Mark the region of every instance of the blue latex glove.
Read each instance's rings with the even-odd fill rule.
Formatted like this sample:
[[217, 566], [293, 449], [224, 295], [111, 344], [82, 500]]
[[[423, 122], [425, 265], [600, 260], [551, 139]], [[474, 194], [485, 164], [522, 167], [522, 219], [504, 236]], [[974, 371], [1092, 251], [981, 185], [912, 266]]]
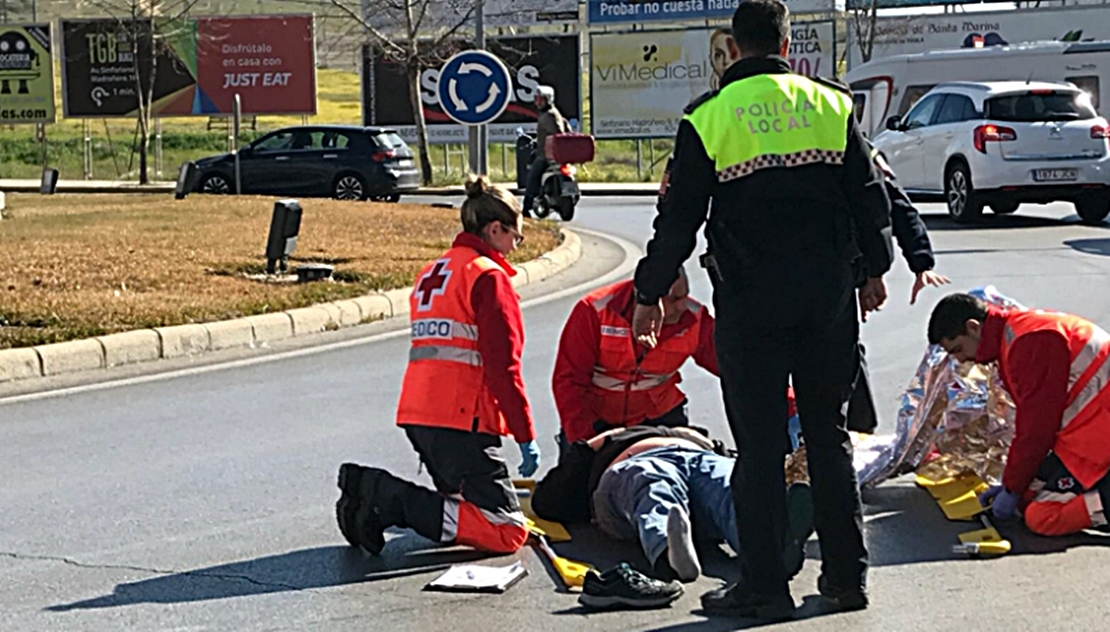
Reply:
[[522, 462], [518, 470], [520, 476], [527, 478], [532, 476], [537, 470], [539, 466], [540, 456], [540, 451], [538, 445], [534, 439], [533, 441], [523, 442], [518, 444], [521, 454]]
[[1010, 492], [1000, 485], [997, 485], [990, 488], [980, 496], [980, 504], [985, 507], [991, 505], [992, 516], [1000, 520], [1010, 520], [1017, 517], [1017, 509], [1020, 498], [1019, 496]]

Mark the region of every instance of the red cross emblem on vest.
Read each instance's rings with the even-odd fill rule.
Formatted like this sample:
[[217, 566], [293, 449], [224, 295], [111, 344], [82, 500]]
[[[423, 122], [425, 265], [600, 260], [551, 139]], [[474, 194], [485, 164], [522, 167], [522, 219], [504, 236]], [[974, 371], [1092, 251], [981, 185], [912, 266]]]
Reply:
[[417, 311], [427, 311], [431, 309], [434, 298], [444, 294], [452, 272], [445, 269], [450, 260], [442, 259], [436, 262], [430, 271], [423, 275], [417, 285], [414, 293], [417, 298]]

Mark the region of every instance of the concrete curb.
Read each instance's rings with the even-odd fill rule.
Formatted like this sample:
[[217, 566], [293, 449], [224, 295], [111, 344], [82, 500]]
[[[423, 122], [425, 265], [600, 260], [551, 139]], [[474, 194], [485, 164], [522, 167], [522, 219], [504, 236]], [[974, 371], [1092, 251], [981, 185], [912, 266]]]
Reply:
[[[66, 374], [150, 361], [194, 355], [226, 349], [264, 346], [268, 343], [409, 314], [410, 289], [402, 288], [336, 302], [225, 321], [136, 330], [99, 337], [34, 347], [0, 350], [0, 383], [11, 381]], [[518, 274], [512, 279], [515, 287], [542, 281], [574, 264], [582, 256], [582, 241], [576, 233], [562, 228], [563, 241], [556, 248], [536, 259], [517, 266]]]
[[[157, 182], [146, 185], [139, 185], [135, 183], [92, 181], [60, 180], [55, 192], [70, 194], [100, 194], [104, 193], [127, 194], [159, 194], [174, 193], [176, 184], [172, 182]], [[581, 195], [585, 197], [656, 197], [658, 193], [658, 185], [641, 183], [580, 183]], [[425, 187], [403, 194], [403, 196], [449, 197], [458, 197], [466, 194], [462, 186], [446, 186], [444, 187]], [[40, 185], [39, 181], [8, 180], [0, 182], [0, 190], [9, 193], [40, 193]], [[512, 191], [518, 195], [523, 195], [523, 190], [511, 186]]]

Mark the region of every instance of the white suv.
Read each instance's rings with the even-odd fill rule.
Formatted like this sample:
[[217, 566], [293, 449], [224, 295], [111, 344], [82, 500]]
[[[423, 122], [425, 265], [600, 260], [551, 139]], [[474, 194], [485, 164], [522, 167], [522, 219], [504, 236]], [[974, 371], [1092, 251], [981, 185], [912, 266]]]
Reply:
[[892, 117], [874, 142], [908, 192], [921, 196], [944, 195], [951, 217], [961, 222], [977, 221], [988, 204], [996, 215], [1014, 213], [1021, 203], [1073, 202], [1083, 222], [1099, 223], [1110, 214], [1110, 125], [1096, 113], [1087, 94], [1068, 82], [1003, 82], [959, 82], [940, 84], [927, 93], [903, 118]]

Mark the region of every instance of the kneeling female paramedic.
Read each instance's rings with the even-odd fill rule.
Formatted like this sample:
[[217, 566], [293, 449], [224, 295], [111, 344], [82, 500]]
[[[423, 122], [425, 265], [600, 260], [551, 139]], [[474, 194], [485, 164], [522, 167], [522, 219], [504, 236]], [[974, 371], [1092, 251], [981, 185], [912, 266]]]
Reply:
[[500, 456], [501, 437], [511, 435], [519, 445], [523, 461], [518, 472], [525, 477], [535, 474], [539, 461], [532, 416], [521, 373], [523, 326], [519, 299], [510, 282], [515, 271], [504, 257], [523, 241], [521, 209], [515, 197], [505, 188], [493, 186], [484, 178], [471, 178], [466, 185], [467, 198], [460, 209], [463, 228], [448, 251], [425, 267], [418, 276], [411, 298], [411, 345], [396, 420], [427, 467], [436, 489], [432, 490], [398, 478], [381, 469], [346, 463], [340, 467], [338, 481], [342, 494], [336, 506], [338, 526], [348, 542], [376, 555], [385, 547], [384, 530], [393, 526], [410, 528], [432, 541], [460, 544], [487, 551], [505, 553], [516, 551], [525, 543], [528, 533], [505, 461]]

